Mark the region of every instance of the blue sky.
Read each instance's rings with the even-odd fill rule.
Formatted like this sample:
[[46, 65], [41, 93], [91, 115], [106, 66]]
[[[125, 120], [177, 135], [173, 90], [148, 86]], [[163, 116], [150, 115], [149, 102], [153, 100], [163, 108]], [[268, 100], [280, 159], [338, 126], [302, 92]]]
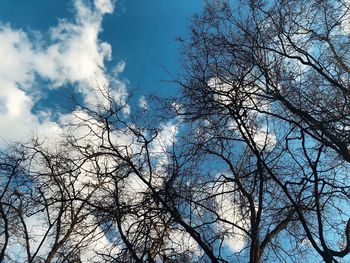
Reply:
[[[176, 76], [179, 70], [179, 46], [174, 39], [178, 36], [182, 36], [186, 35], [191, 16], [195, 12], [201, 9], [204, 0], [179, 0], [175, 1], [167, 0], [151, 0], [147, 1], [139, 0], [132, 0], [123, 2], [121, 12], [116, 11], [114, 15], [106, 17], [101, 38], [106, 39], [111, 44], [115, 51], [115, 60], [121, 59], [126, 61], [127, 65], [124, 76], [131, 82], [133, 87], [137, 87], [147, 92], [160, 92], [164, 94], [171, 88], [160, 81], [167, 80], [171, 78], [166, 71], [167, 70]], [[116, 8], [118, 10], [118, 2]]]
[[[136, 98], [153, 94], [164, 96], [176, 93], [179, 88], [164, 81], [172, 79], [169, 73], [175, 76], [179, 74], [179, 44], [174, 40], [179, 36], [186, 36], [191, 15], [203, 8], [204, 0], [167, 0], [119, 0], [115, 1], [105, 0], [67, 0], [63, 1], [49, 0], [1, 0], [0, 5], [0, 51], [3, 61], [0, 65], [0, 125], [6, 128], [0, 129], [0, 138], [4, 141], [18, 140], [50, 130], [55, 126], [58, 119], [72, 110], [66, 95], [78, 91], [85, 103], [92, 98], [88, 86], [97, 83], [101, 84], [108, 79], [108, 84], [116, 86], [117, 90], [124, 96], [131, 90], [136, 90]], [[53, 133], [59, 127], [54, 127]]]
[[[93, 90], [97, 86], [110, 85], [113, 89], [113, 95], [116, 101], [123, 103], [131, 90], [136, 90], [134, 103], [124, 110], [125, 115], [130, 117], [135, 107], [147, 107], [147, 95], [169, 96], [178, 92], [178, 87], [165, 82], [180, 73], [179, 56], [180, 47], [174, 39], [187, 35], [191, 15], [201, 10], [205, 0], [0, 0], [0, 148], [7, 142], [30, 139], [34, 136], [54, 141], [65, 132], [65, 125], [74, 122], [74, 117], [84, 114], [72, 106], [67, 96], [72, 93], [77, 93], [82, 102], [92, 107], [98, 103], [104, 104], [103, 98]], [[153, 151], [157, 153], [171, 145], [171, 141], [179, 128], [172, 122], [160, 124], [161, 132], [159, 142], [156, 141]], [[228, 250], [240, 250], [244, 243], [229, 237]], [[129, 141], [118, 134], [120, 140]], [[265, 140], [266, 132], [261, 137]], [[231, 211], [237, 208], [232, 206]]]

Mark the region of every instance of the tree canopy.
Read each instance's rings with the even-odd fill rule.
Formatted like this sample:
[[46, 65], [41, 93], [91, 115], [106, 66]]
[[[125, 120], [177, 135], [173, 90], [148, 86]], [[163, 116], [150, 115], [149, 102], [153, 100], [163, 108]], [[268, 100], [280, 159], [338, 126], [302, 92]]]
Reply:
[[96, 89], [98, 100], [90, 105], [79, 105], [64, 129], [64, 133], [53, 142], [44, 138], [35, 138], [30, 142], [12, 145], [0, 155], [0, 262], [298, 262], [347, 262], [350, 250], [350, 182], [348, 177], [350, 165], [350, 119], [350, 91], [349, 36], [350, 2], [330, 0], [208, 1], [203, 13], [194, 16], [188, 37], [181, 38], [184, 74], [174, 81], [182, 88], [177, 97], [154, 99], [154, 109], [131, 115], [124, 114], [129, 105], [113, 96], [113, 87], [100, 87]]

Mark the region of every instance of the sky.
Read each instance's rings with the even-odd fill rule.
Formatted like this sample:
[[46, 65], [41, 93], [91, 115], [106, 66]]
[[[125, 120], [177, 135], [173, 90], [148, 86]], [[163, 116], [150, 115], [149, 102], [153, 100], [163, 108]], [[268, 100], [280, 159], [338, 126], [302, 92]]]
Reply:
[[[122, 101], [132, 90], [141, 107], [147, 107], [147, 96], [156, 94], [162, 96], [174, 95], [179, 88], [166, 82], [178, 75], [181, 70], [179, 64], [179, 45], [174, 39], [186, 36], [191, 16], [203, 8], [204, 0], [115, 0], [44, 0], [0, 0], [0, 143], [16, 141], [43, 134], [57, 133], [64, 121], [70, 118], [69, 114], [74, 110], [69, 98], [73, 93], [85, 104], [91, 104], [100, 99], [93, 91], [93, 86], [107, 84], [116, 88], [115, 99]], [[130, 106], [126, 115], [134, 110]]]
[[[92, 120], [88, 116], [71, 103], [69, 97], [73, 94], [78, 97], [79, 102], [92, 108], [96, 105], [107, 103], [100, 93], [96, 91], [96, 87], [112, 86], [113, 90], [111, 94], [116, 101], [122, 103], [126, 101], [128, 95], [133, 91], [136, 100], [124, 109], [125, 116], [131, 116], [135, 108], [147, 109], [147, 96], [152, 95], [167, 96], [176, 94], [179, 90], [177, 86], [168, 82], [180, 74], [180, 45], [175, 40], [179, 37], [186, 38], [191, 16], [202, 9], [205, 0], [67, 0], [63, 1], [51, 0], [0, 0], [0, 148], [17, 141], [25, 141], [37, 137], [41, 141], [44, 137], [47, 146], [60, 141], [60, 135], [69, 133], [79, 138], [87, 133], [82, 125], [74, 131], [69, 130], [69, 125], [79, 120], [75, 117]], [[157, 163], [168, 161], [159, 153], [165, 148], [170, 146], [178, 128], [176, 122], [159, 123], [160, 132], [152, 145], [152, 152], [157, 154]], [[117, 140], [129, 145], [130, 134], [118, 134]], [[241, 248], [244, 244], [236, 240], [230, 246]], [[98, 125], [93, 121], [92, 127], [98, 132]]]
[[[203, 8], [205, 0], [0, 0], [0, 146], [19, 140], [27, 140], [35, 136], [48, 136], [53, 140], [64, 131], [64, 125], [70, 123], [79, 112], [72, 105], [69, 97], [74, 93], [82, 103], [91, 106], [104, 100], [95, 92], [94, 87], [109, 85], [113, 87], [113, 96], [116, 101], [123, 103], [131, 91], [135, 91], [135, 103], [124, 109], [126, 117], [132, 113], [136, 107], [147, 109], [147, 96], [152, 95], [168, 96], [176, 94], [178, 87], [167, 82], [180, 73], [180, 48], [175, 38], [187, 36], [191, 16]], [[176, 133], [176, 128], [172, 123], [161, 126], [165, 134], [158, 137], [165, 138]], [[243, 240], [229, 240], [229, 247], [237, 251], [244, 246]], [[257, 143], [267, 136], [265, 132], [257, 139]], [[269, 140], [275, 143], [275, 137]], [[155, 147], [161, 147], [159, 142]], [[236, 210], [234, 205], [230, 210]], [[161, 152], [155, 148], [154, 152]]]

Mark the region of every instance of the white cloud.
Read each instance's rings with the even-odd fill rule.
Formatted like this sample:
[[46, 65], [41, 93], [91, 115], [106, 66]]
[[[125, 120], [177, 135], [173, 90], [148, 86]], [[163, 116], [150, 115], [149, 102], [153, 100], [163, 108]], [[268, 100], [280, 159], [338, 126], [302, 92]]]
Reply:
[[125, 68], [126, 64], [125, 61], [121, 60], [123, 61], [118, 62], [114, 69], [115, 73], [118, 74], [123, 72]]
[[217, 77], [213, 77], [208, 80], [208, 86], [213, 90], [214, 94], [214, 100], [218, 103], [225, 105], [227, 105], [231, 104], [233, 99], [230, 95], [232, 90], [233, 90], [233, 84], [231, 85], [227, 83], [225, 83]]
[[[79, 142], [93, 148], [101, 145], [101, 138], [92, 134], [89, 129], [92, 128], [96, 133], [101, 134], [101, 125], [84, 112], [77, 108], [73, 112], [66, 114], [57, 113], [58, 121], [53, 121], [50, 111], [33, 113], [34, 104], [41, 98], [41, 93], [45, 93], [50, 90], [41, 89], [39, 93], [37, 88], [39, 78], [47, 81], [50, 89], [58, 89], [65, 84], [74, 84], [84, 97], [84, 103], [90, 106], [98, 104], [105, 105], [111, 97], [118, 103], [124, 103], [127, 95], [126, 86], [128, 82], [119, 79], [118, 75], [125, 70], [125, 61], [118, 62], [112, 76], [106, 73], [105, 61], [112, 58], [111, 45], [100, 40], [99, 35], [102, 29], [101, 23], [104, 14], [113, 12], [113, 1], [107, 0], [95, 0], [94, 8], [85, 4], [83, 0], [75, 0], [74, 4], [76, 12], [73, 20], [61, 19], [57, 26], [51, 28], [48, 33], [49, 38], [44, 41], [44, 34], [37, 33], [36, 38], [20, 29], [13, 28], [9, 25], [0, 25], [0, 54], [1, 58], [0, 69], [0, 139], [7, 141], [27, 140], [34, 135], [44, 141], [41, 147], [47, 147], [49, 151], [58, 151], [68, 145], [59, 145], [61, 135], [70, 134], [82, 138]], [[152, 144], [152, 154], [158, 158], [157, 164], [161, 165], [167, 162], [167, 155], [160, 153], [173, 143], [177, 128], [175, 124], [168, 123], [158, 127], [161, 131]], [[117, 144], [131, 146], [126, 150], [120, 150], [124, 154], [134, 151], [140, 152], [131, 133], [123, 130], [112, 134], [112, 140]], [[82, 168], [83, 172], [75, 182], [76, 189], [80, 189], [81, 194], [87, 194], [90, 188], [85, 186], [96, 180], [87, 171], [94, 168], [92, 163], [86, 162]], [[133, 202], [138, 201], [134, 194], [139, 194], [146, 185], [133, 175], [127, 181]], [[108, 241], [105, 237], [101, 237], [99, 247], [92, 243], [91, 254], [82, 255], [88, 262], [87, 258], [93, 257], [93, 249], [101, 249], [108, 246]], [[33, 228], [34, 243], [39, 241], [45, 229]], [[79, 128], [69, 128], [68, 124], [78, 124], [79, 121], [90, 120], [90, 127], [79, 124]], [[107, 163], [112, 163], [101, 157], [101, 167]], [[124, 114], [128, 114], [131, 110], [127, 105], [124, 109]], [[179, 238], [179, 243], [190, 238], [184, 237]], [[148, 107], [146, 100], [143, 100], [142, 107]], [[34, 226], [35, 222], [28, 222], [29, 225]], [[109, 86], [117, 87], [110, 91]], [[79, 154], [72, 151], [70, 155]], [[32, 167], [36, 165], [33, 160]], [[42, 254], [47, 250], [43, 249]]]
[[[261, 150], [272, 151], [276, 144], [276, 136], [266, 121], [265, 114], [258, 111], [270, 112], [270, 106], [268, 102], [260, 97], [261, 90], [251, 87], [235, 87], [234, 83], [230, 84], [223, 82], [219, 77], [210, 78], [207, 83], [214, 93], [214, 100], [221, 106], [226, 106], [230, 107], [230, 104], [234, 103], [236, 98], [234, 97], [238, 95], [233, 93], [237, 92], [241, 94], [241, 101], [242, 99], [241, 108], [245, 110], [246, 118], [245, 122], [249, 124], [248, 126], [255, 127], [248, 132], [250, 132], [257, 147]], [[227, 123], [227, 128], [234, 130], [238, 130], [236, 122], [230, 119]], [[198, 133], [203, 135], [203, 132], [199, 129]], [[234, 90], [238, 88], [241, 90]]]
[[[233, 223], [242, 228], [247, 228], [246, 222], [250, 219], [247, 218], [243, 218], [242, 213], [240, 209], [240, 205], [237, 200], [241, 200], [237, 197], [238, 193], [235, 193], [235, 185], [228, 183], [219, 183], [213, 185], [213, 193], [218, 204], [217, 208], [217, 212], [220, 218]], [[219, 231], [225, 232], [224, 244], [229, 247], [234, 252], [240, 251], [244, 248], [245, 244], [245, 233], [238, 228], [226, 223], [222, 221], [218, 221], [217, 225]]]
[[112, 13], [114, 8], [114, 3], [112, 1], [108, 0], [95, 0], [95, 4], [96, 10], [97, 8], [100, 12], [105, 13]]
[[32, 63], [32, 57], [33, 51], [32, 46], [29, 41], [26, 34], [20, 30], [15, 31], [11, 29], [8, 25], [4, 25], [0, 27], [0, 54], [1, 58], [0, 69], [0, 79], [2, 82], [15, 83], [19, 83], [23, 86], [27, 86], [33, 81], [34, 77], [31, 73]]
[[276, 135], [265, 126], [261, 127], [257, 130], [253, 137], [253, 139], [256, 145], [260, 150], [264, 149], [268, 151], [271, 151], [276, 145]]
[[152, 143], [152, 153], [157, 154], [165, 153], [163, 152], [174, 143], [176, 139], [175, 137], [178, 131], [178, 123], [169, 122], [165, 124], [162, 124], [159, 128], [160, 132]]
[[[36, 82], [37, 78], [47, 80], [50, 88], [58, 88], [67, 83], [74, 84], [83, 95], [86, 103], [102, 103], [106, 98], [93, 91], [96, 83], [92, 80], [96, 80], [98, 85], [109, 86], [112, 77], [107, 75], [104, 62], [112, 58], [111, 45], [100, 40], [99, 35], [102, 29], [103, 14], [113, 13], [114, 1], [108, 0], [95, 0], [94, 7], [87, 5], [83, 0], [74, 0], [75, 15], [73, 20], [60, 19], [58, 25], [50, 29], [48, 33], [49, 38], [44, 40], [45, 34], [38, 33], [34, 36], [19, 29], [13, 28], [9, 25], [0, 25], [0, 111], [0, 139], [7, 141], [26, 139], [36, 133], [41, 133], [39, 129], [50, 130], [54, 133], [57, 129], [48, 116], [44, 121], [32, 113], [35, 104], [40, 98]], [[126, 83], [120, 80], [113, 79], [113, 84], [117, 86], [112, 95], [117, 97], [119, 102], [123, 102], [126, 95]], [[41, 89], [42, 94], [49, 90]]]
[[145, 97], [146, 96], [141, 96], [139, 100], [139, 106], [141, 109], [148, 110], [149, 108], [149, 106]]
[[27, 137], [31, 134], [30, 129], [32, 130], [35, 126], [39, 124], [36, 116], [31, 113], [31, 109], [34, 103], [32, 98], [26, 95], [26, 93], [17, 86], [16, 83], [4, 81], [0, 79], [0, 93], [1, 101], [0, 124], [1, 127], [0, 132], [0, 145], [4, 142], [13, 141], [22, 138]]

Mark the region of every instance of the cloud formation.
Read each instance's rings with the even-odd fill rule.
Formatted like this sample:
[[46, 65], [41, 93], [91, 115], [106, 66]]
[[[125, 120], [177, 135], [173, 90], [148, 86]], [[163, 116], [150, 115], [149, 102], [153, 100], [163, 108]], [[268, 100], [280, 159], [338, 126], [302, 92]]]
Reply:
[[[105, 61], [113, 59], [111, 45], [99, 39], [99, 34], [102, 30], [102, 20], [105, 14], [113, 13], [114, 4], [112, 0], [95, 0], [94, 5], [88, 6], [83, 0], [74, 0], [75, 13], [73, 19], [60, 19], [57, 25], [51, 28], [47, 34], [39, 33], [28, 33], [21, 29], [14, 28], [7, 24], [0, 25], [0, 55], [2, 59], [0, 66], [0, 126], [0, 138], [4, 141], [10, 141], [26, 139], [42, 129], [48, 133], [52, 126], [52, 132], [56, 132], [57, 124], [51, 121], [50, 112], [43, 113], [39, 116], [32, 113], [35, 103], [39, 101], [45, 93], [52, 89], [57, 89], [66, 84], [74, 84], [79, 92], [83, 95], [85, 104], [103, 100], [94, 91], [94, 85], [108, 86], [113, 76], [109, 76], [106, 72]], [[126, 93], [126, 84], [114, 78], [113, 82], [119, 89], [113, 94], [121, 101]], [[38, 80], [44, 80], [49, 84], [46, 89], [38, 88]]]

